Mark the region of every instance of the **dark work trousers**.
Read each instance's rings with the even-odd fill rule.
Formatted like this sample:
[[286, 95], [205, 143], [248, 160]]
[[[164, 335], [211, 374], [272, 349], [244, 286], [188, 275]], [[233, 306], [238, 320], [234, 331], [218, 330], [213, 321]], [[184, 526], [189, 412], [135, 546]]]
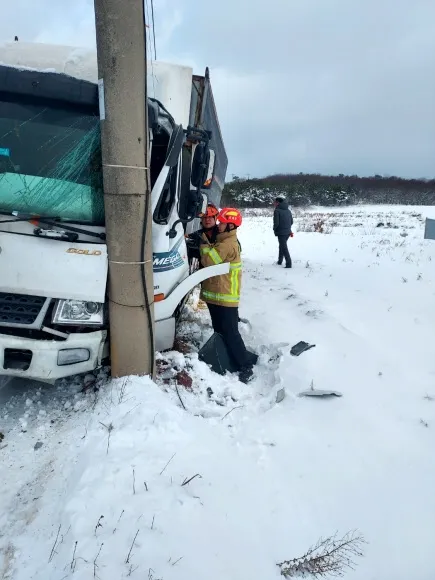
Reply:
[[238, 308], [234, 307], [228, 307], [217, 305], [207, 303], [211, 318], [213, 328], [215, 332], [221, 334], [227, 347], [229, 353], [239, 368], [239, 369], [251, 366], [255, 364], [258, 357], [247, 350], [238, 328], [238, 323], [239, 317]]
[[287, 266], [291, 266], [292, 262], [288, 248], [287, 243], [290, 236], [288, 235], [280, 235], [276, 237], [278, 237], [279, 247], [279, 251], [278, 264], [282, 264], [283, 260], [284, 258]]

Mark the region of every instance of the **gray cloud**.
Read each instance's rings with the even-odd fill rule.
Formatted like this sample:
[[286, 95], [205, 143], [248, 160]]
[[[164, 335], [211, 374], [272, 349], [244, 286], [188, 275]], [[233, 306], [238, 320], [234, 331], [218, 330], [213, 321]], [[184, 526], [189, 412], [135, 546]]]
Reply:
[[[292, 172], [307, 171], [328, 173], [393, 174], [409, 177], [434, 176], [435, 158], [435, 3], [431, 0], [271, 0], [201, 2], [194, 0], [155, 0], [158, 59], [193, 65], [197, 73], [210, 66], [214, 91], [230, 161], [229, 173], [259, 175], [271, 172]], [[93, 2], [86, 0], [41, 0], [37, 3], [18, 0], [4, 7], [0, 27], [0, 39], [11, 39], [16, 33], [24, 40], [92, 46], [94, 41]]]

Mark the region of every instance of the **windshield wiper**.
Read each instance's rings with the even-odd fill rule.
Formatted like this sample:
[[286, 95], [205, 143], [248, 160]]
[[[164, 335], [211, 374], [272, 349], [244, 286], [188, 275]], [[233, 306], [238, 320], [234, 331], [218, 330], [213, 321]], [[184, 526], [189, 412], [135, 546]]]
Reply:
[[49, 230], [38, 227], [34, 229], [34, 235], [41, 237], [45, 237], [51, 239], [55, 239], [63, 241], [76, 242], [79, 237], [77, 233], [74, 233], [65, 231]]
[[37, 218], [41, 223], [53, 226], [61, 227], [64, 229], [77, 234], [82, 234], [88, 236], [97, 238], [102, 240], [106, 240], [106, 234], [103, 232], [96, 232], [79, 228], [66, 224], [59, 219], [41, 218]]
[[[0, 225], [4, 223], [25, 222], [32, 222], [36, 221], [48, 225], [58, 227], [62, 227], [63, 229], [76, 234], [80, 234], [105, 240], [107, 235], [103, 232], [96, 232], [72, 226], [64, 223], [61, 218], [56, 216], [52, 217], [46, 217], [37, 215], [18, 213], [20, 212], [12, 212], [16, 219], [8, 220], [4, 220], [0, 221]], [[74, 236], [69, 236], [67, 241], [77, 241], [78, 235]], [[41, 235], [41, 231], [45, 231], [40, 228], [36, 228], [33, 232], [37, 235]], [[2, 213], [1, 215], [10, 215]], [[37, 230], [42, 230], [38, 232]]]

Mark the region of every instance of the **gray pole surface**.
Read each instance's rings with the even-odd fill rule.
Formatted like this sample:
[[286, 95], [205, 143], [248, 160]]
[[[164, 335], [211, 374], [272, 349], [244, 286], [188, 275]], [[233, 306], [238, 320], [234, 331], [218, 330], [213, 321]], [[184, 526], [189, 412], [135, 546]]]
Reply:
[[152, 225], [149, 170], [149, 147], [147, 109], [145, 25], [143, 0], [94, 0], [95, 9], [100, 103], [101, 131], [105, 213], [109, 265], [110, 335], [112, 377], [120, 377], [130, 375], [154, 375], [155, 366], [152, 249], [151, 229]]

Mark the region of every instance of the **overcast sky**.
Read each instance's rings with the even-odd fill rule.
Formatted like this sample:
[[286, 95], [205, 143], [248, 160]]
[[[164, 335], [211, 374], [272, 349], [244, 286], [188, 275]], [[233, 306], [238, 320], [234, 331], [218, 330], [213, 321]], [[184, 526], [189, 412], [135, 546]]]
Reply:
[[[229, 158], [229, 174], [259, 176], [276, 172], [312, 172], [368, 175], [381, 174], [409, 177], [435, 177], [435, 0], [198, 0], [154, 0], [158, 59], [192, 65], [199, 74], [209, 65], [216, 103]], [[86, 46], [95, 45], [93, 0], [14, 0], [3, 5], [0, 23], [0, 40], [12, 40], [16, 34], [24, 41], [36, 41]]]

